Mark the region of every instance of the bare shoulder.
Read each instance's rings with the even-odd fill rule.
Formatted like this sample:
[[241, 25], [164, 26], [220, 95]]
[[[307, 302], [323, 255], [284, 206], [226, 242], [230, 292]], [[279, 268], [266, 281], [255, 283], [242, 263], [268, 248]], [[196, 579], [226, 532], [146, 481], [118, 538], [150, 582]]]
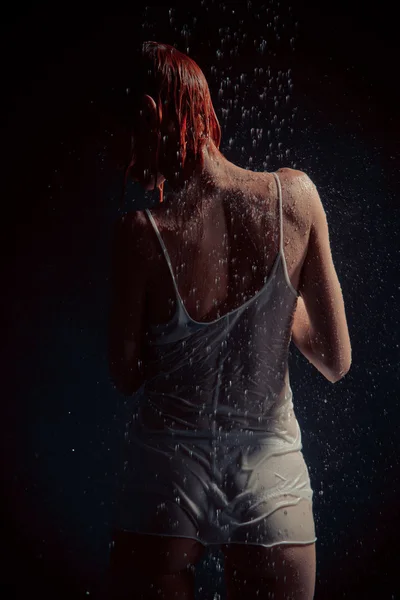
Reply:
[[292, 184], [294, 192], [297, 197], [300, 201], [302, 208], [306, 211], [310, 218], [310, 226], [317, 227], [321, 230], [321, 235], [325, 232], [326, 234], [327, 220], [326, 213], [318, 191], [317, 187], [308, 174], [302, 171], [296, 171], [293, 175]]
[[140, 213], [144, 211], [131, 211], [118, 217], [115, 223], [115, 235], [120, 238], [127, 241], [140, 238], [144, 233], [146, 229], [145, 215]]
[[277, 172], [281, 181], [285, 183], [289, 183], [292, 187], [295, 186], [296, 191], [301, 190], [305, 190], [311, 187], [315, 187], [309, 176], [303, 171], [286, 167], [278, 170]]
[[149, 226], [149, 221], [143, 210], [138, 211], [131, 211], [119, 217], [115, 224], [115, 238], [121, 247], [125, 247], [127, 251], [133, 250], [140, 255], [147, 256], [152, 245], [152, 241], [151, 232]]
[[316, 186], [307, 173], [306, 172], [294, 169], [286, 168], [281, 170], [284, 171], [283, 177], [294, 187], [296, 193], [301, 194], [306, 197], [315, 195], [316, 190]]
[[283, 203], [283, 209], [287, 219], [292, 222], [297, 226], [300, 227], [303, 234], [309, 231], [312, 221], [315, 187], [311, 180], [305, 172], [295, 169], [285, 167], [276, 171], [279, 177], [282, 189]]
[[261, 182], [265, 183], [266, 182], [271, 191], [276, 189], [276, 185], [275, 181], [274, 174], [278, 175], [279, 180], [283, 190], [286, 186], [290, 184], [292, 185], [297, 179], [301, 178], [302, 172], [291, 168], [286, 167], [282, 167], [274, 172], [263, 171], [255, 172], [257, 171], [252, 172], [255, 181]]

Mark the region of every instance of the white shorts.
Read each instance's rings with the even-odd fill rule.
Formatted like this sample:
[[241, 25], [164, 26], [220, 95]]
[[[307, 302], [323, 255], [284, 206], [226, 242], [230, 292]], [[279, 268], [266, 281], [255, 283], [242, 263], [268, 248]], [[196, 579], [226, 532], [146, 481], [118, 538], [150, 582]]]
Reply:
[[268, 547], [279, 544], [309, 544], [316, 541], [312, 504], [313, 493], [307, 468], [301, 450], [278, 452], [271, 447], [271, 440], [253, 442], [249, 445], [190, 438], [178, 441], [164, 436], [153, 438], [133, 438], [126, 445], [124, 452], [124, 467], [119, 480], [114, 509], [113, 529], [160, 535], [177, 536], [195, 539], [206, 546], [210, 544], [242, 543], [262, 545]]

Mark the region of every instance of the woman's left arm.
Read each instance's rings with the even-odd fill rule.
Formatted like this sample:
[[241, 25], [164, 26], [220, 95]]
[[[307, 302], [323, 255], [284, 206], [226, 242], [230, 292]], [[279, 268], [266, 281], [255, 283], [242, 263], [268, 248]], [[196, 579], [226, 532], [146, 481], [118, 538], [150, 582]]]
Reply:
[[148, 265], [146, 264], [144, 228], [146, 223], [138, 212], [129, 213], [118, 219], [115, 225], [112, 248], [111, 275], [111, 303], [109, 321], [108, 344], [108, 361], [111, 378], [117, 388], [122, 394], [129, 396], [133, 395], [143, 382], [142, 356], [141, 356], [145, 322], [145, 302]]

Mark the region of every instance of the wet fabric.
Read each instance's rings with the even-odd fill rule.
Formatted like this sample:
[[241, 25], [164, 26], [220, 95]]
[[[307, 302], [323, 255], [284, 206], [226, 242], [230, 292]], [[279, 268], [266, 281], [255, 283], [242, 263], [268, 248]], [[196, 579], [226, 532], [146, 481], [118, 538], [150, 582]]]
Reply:
[[280, 543], [311, 543], [316, 541], [312, 508], [312, 491], [307, 467], [302, 454], [301, 431], [295, 415], [287, 363], [292, 321], [298, 296], [289, 279], [283, 249], [282, 191], [278, 175], [274, 173], [279, 196], [280, 234], [279, 251], [270, 274], [260, 291], [238, 308], [211, 322], [197, 322], [188, 315], [179, 293], [167, 250], [150, 211], [146, 212], [157, 234], [171, 273], [176, 293], [176, 312], [167, 324], [149, 327], [147, 358], [157, 375], [143, 384], [133, 398], [132, 411], [126, 425], [123, 468], [120, 474], [113, 527], [143, 533], [191, 537], [205, 544], [248, 543], [270, 546]]

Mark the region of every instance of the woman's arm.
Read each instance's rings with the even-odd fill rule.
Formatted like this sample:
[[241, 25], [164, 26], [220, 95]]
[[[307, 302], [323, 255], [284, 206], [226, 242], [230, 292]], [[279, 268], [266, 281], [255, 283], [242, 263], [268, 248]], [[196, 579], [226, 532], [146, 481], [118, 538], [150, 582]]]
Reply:
[[115, 227], [112, 251], [111, 282], [111, 304], [109, 318], [108, 345], [108, 360], [110, 375], [117, 389], [123, 394], [127, 396], [133, 395], [143, 382], [143, 375], [141, 355], [145, 323], [145, 308], [147, 273], [147, 264], [142, 250], [144, 242], [144, 222], [137, 213], [125, 215], [117, 221]]
[[303, 355], [308, 359], [310, 363], [314, 365], [330, 382], [334, 383], [340, 379], [330, 370], [324, 362], [324, 356], [323, 347], [318, 342], [318, 336], [311, 333], [311, 325], [304, 301], [299, 295], [292, 327], [292, 341]]
[[316, 186], [305, 173], [297, 171], [293, 180], [293, 192], [298, 196], [299, 206], [308, 206], [310, 211], [311, 225], [306, 255], [302, 267], [298, 289], [300, 296], [294, 322], [294, 334], [293, 341], [310, 362], [331, 382], [335, 382], [342, 378], [349, 370], [351, 365], [351, 346], [342, 291], [333, 261], [331, 249], [327, 217]]

